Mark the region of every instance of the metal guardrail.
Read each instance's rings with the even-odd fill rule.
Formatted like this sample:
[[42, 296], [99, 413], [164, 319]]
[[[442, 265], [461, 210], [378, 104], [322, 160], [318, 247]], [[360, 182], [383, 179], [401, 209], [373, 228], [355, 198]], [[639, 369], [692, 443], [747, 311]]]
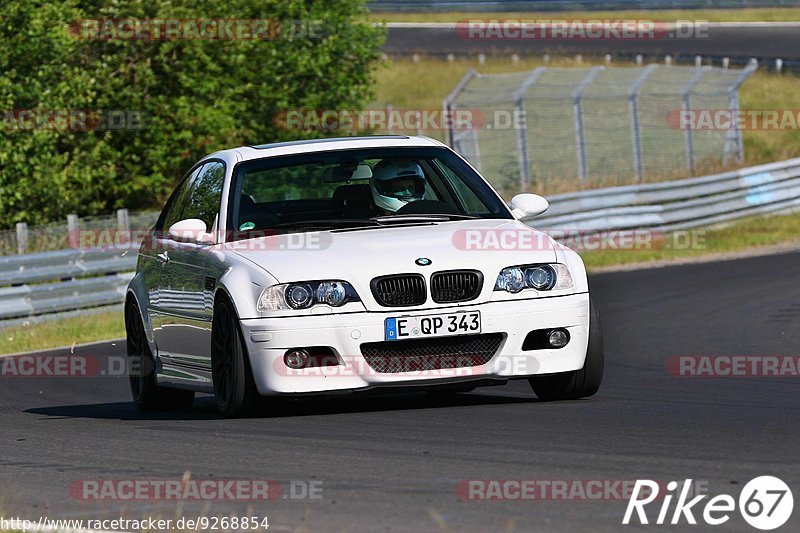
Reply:
[[123, 209], [110, 216], [81, 218], [69, 214], [65, 224], [53, 224], [29, 227], [24, 223], [17, 224], [16, 230], [0, 232], [0, 254], [13, 254], [0, 256], [0, 324], [4, 326], [74, 315], [121, 307], [126, 287], [135, 270], [140, 240], [154, 222], [158, 212], [147, 211], [131, 213]]
[[[0, 257], [0, 279], [3, 285], [28, 284], [57, 279], [61, 280], [65, 279], [132, 271], [136, 265], [136, 250], [125, 251], [102, 249], [75, 250], [70, 249], [48, 252], [11, 256]], [[0, 310], [0, 317], [4, 316], [2, 310]]]
[[[800, 158], [708, 176], [660, 183], [598, 189], [549, 197], [551, 206], [546, 215], [524, 221], [551, 234], [569, 236], [575, 233], [601, 233], [629, 229], [675, 230], [712, 224], [752, 215], [800, 210]], [[0, 325], [10, 325], [26, 321], [33, 322], [76, 313], [89, 313], [102, 306], [119, 308], [136, 263], [137, 253], [133, 247], [127, 250], [109, 249], [66, 250], [0, 257]], [[182, 305], [189, 304], [198, 309], [208, 308], [212, 302], [196, 298], [189, 302], [184, 292], [163, 290], [161, 296], [165, 301], [181, 300]]]
[[587, 10], [662, 9], [738, 8], [749, 7], [788, 7], [800, 4], [797, 0], [760, 0], [756, 2], [749, 0], [578, 0], [502, 0], [496, 1], [474, 0], [372, 0], [366, 4], [369, 10], [376, 13], [387, 12], [403, 12], [407, 13], [430, 12], [506, 12]]
[[29, 315], [38, 315], [73, 310], [77, 308], [87, 308], [105, 305], [116, 304], [123, 300], [126, 287], [133, 276], [133, 271], [128, 273], [99, 277], [71, 280], [47, 284], [14, 286], [0, 289], [0, 301], [3, 301], [3, 310], [0, 317], [17, 317]]
[[708, 176], [658, 183], [607, 188], [552, 196], [548, 198], [551, 206], [546, 214], [526, 221], [537, 228], [557, 232], [603, 232], [626, 229], [643, 228], [665, 230], [672, 230], [703, 226], [747, 216], [800, 209], [800, 158]]
[[0, 322], [21, 321], [28, 317], [121, 303], [125, 289], [133, 274], [138, 254], [134, 251], [90, 249], [85, 250], [63, 250], [13, 256], [0, 257], [0, 311]]

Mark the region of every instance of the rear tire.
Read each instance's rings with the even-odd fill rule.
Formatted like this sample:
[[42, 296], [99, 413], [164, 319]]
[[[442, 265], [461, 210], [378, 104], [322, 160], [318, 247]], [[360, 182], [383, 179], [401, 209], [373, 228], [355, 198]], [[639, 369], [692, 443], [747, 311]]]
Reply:
[[134, 301], [130, 301], [127, 306], [125, 316], [129, 381], [133, 400], [138, 409], [144, 411], [182, 410], [191, 407], [195, 395], [193, 391], [163, 388], [157, 385], [155, 377], [155, 363], [144, 329], [137, 306]]
[[589, 335], [585, 362], [583, 367], [579, 370], [533, 377], [529, 379], [530, 385], [538, 398], [544, 401], [567, 400], [589, 397], [597, 392], [602, 382], [604, 371], [604, 352], [601, 326], [598, 313], [594, 305], [590, 301]]
[[215, 396], [218, 410], [228, 418], [237, 418], [253, 413], [261, 398], [256, 388], [238, 320], [232, 305], [223, 297], [215, 303], [212, 331], [212, 377]]

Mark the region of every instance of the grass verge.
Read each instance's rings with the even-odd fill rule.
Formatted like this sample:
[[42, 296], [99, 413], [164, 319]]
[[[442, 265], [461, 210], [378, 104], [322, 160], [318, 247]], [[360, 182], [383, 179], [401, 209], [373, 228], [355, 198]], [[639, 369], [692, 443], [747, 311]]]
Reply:
[[122, 311], [105, 311], [45, 322], [13, 326], [0, 329], [0, 354], [12, 354], [45, 349], [125, 337], [124, 317]]
[[[581, 253], [588, 270], [620, 265], [661, 261], [677, 261], [707, 255], [742, 251], [748, 249], [783, 244], [800, 244], [800, 212], [795, 214], [752, 217], [718, 228], [705, 230], [699, 229], [664, 235], [662, 239], [654, 239], [655, 246], [647, 249], [632, 250], [608, 249]], [[123, 314], [118, 311], [91, 314], [55, 321], [0, 329], [0, 354], [11, 354], [125, 337]]]
[[800, 212], [791, 214], [750, 217], [721, 227], [706, 229], [696, 229], [664, 234], [662, 238], [654, 238], [652, 247], [640, 249], [609, 249], [585, 251], [580, 254], [589, 270], [605, 267], [654, 262], [678, 262], [682, 260], [711, 255], [719, 255], [770, 246], [800, 244]]
[[527, 12], [460, 13], [456, 12], [430, 13], [375, 13], [370, 16], [374, 21], [397, 22], [455, 22], [473, 19], [537, 19], [541, 20], [600, 19], [618, 20], [622, 19], [649, 20], [666, 22], [680, 20], [699, 20], [713, 22], [783, 22], [800, 20], [800, 8], [747, 8], [743, 9], [708, 9], [686, 10], [635, 10], [613, 11]]

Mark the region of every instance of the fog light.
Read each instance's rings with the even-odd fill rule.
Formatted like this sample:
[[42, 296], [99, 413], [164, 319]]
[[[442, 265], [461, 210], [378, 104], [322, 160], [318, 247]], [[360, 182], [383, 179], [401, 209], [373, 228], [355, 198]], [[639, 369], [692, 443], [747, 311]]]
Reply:
[[569, 341], [569, 335], [567, 331], [563, 329], [556, 329], [549, 332], [548, 337], [548, 344], [553, 348], [561, 348], [565, 346]]
[[309, 358], [309, 354], [306, 350], [298, 349], [290, 350], [284, 355], [284, 362], [287, 367], [294, 369], [299, 369], [303, 368], [308, 364]]

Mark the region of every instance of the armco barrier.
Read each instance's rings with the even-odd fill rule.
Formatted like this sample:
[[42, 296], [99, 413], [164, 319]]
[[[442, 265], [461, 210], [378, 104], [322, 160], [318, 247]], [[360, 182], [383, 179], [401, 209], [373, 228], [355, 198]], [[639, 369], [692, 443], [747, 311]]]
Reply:
[[[607, 188], [553, 196], [549, 198], [551, 206], [546, 214], [525, 221], [534, 227], [559, 234], [576, 232], [597, 233], [626, 229], [648, 229], [669, 230], [703, 226], [756, 214], [771, 213], [800, 209], [800, 158], [708, 176], [653, 184]], [[133, 275], [137, 258], [136, 250], [71, 249], [50, 252], [0, 257], [0, 324], [7, 325], [27, 320], [36, 321], [82, 310], [114, 305], [117, 310], [124, 299], [125, 287]], [[163, 291], [161, 297], [165, 300], [179, 299], [185, 303], [186, 295], [178, 291]], [[211, 302], [199, 299], [191, 303], [199, 309], [210, 306]]]
[[576, 11], [590, 10], [673, 9], [730, 8], [759, 7], [786, 7], [799, 5], [797, 0], [759, 0], [755, 3], [751, 0], [716, 0], [712, 2], [708, 0], [500, 0], [486, 1], [474, 0], [470, 1], [412, 0], [370, 0], [365, 4], [372, 13], [416, 13], [439, 12], [464, 13], [497, 12]]
[[702, 226], [756, 214], [779, 212], [800, 208], [800, 158], [787, 161], [742, 169], [714, 175], [652, 184], [616, 187], [550, 196], [550, 208], [544, 215], [525, 221], [539, 229], [596, 232], [638, 228], [669, 230]]
[[8, 325], [21, 321], [28, 317], [40, 317], [62, 312], [118, 304], [123, 300], [125, 288], [132, 277], [137, 261], [137, 252], [131, 251], [96, 249], [77, 250], [69, 249], [40, 253], [0, 257], [0, 321]]
[[84, 250], [69, 249], [63, 250], [30, 254], [0, 257], [0, 279], [3, 285], [25, 284], [39, 282], [113, 273], [128, 272], [135, 269], [137, 256], [135, 249], [128, 252], [110, 249], [88, 249]]

